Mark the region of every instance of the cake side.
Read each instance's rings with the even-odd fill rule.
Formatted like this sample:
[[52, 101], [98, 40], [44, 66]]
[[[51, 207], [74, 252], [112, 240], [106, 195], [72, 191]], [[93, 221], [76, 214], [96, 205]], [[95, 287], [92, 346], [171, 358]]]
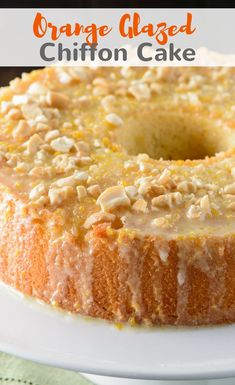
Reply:
[[85, 239], [81, 245], [76, 238], [69, 235], [55, 241], [49, 231], [53, 218], [46, 217], [42, 219], [31, 217], [20, 201], [3, 194], [0, 201], [4, 202], [4, 213], [1, 209], [0, 238], [0, 279], [7, 284], [28, 295], [44, 301], [56, 307], [81, 314], [106, 319], [117, 322], [143, 323], [149, 325], [157, 324], [176, 325], [196, 325], [235, 322], [235, 265], [234, 261], [235, 241], [233, 235], [221, 237], [181, 237], [168, 241], [160, 237], [148, 236], [142, 237], [134, 233], [111, 229], [110, 224], [106, 223], [94, 226], [86, 235]]

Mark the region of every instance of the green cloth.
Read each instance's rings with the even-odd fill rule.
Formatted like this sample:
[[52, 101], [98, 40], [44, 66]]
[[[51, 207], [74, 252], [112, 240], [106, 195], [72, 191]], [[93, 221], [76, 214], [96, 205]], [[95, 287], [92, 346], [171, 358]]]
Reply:
[[61, 369], [55, 368], [50, 367], [24, 360], [4, 353], [0, 353], [0, 385], [91, 385], [93, 384], [78, 373]]

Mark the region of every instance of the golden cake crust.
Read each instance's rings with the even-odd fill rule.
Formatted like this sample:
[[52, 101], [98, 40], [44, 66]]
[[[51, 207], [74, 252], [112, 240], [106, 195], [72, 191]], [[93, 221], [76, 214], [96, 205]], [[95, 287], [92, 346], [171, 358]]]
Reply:
[[[19, 203], [14, 199], [9, 202], [9, 211], [7, 220], [1, 226], [0, 248], [1, 254], [0, 277], [2, 281], [26, 294], [70, 311], [114, 321], [144, 322], [146, 324], [192, 325], [226, 323], [234, 322], [235, 312], [235, 265], [234, 261], [235, 243], [234, 236], [192, 239], [172, 240], [167, 243], [150, 236], [143, 239], [128, 239], [125, 245], [133, 251], [127, 261], [114, 246], [116, 234], [113, 235], [114, 239], [107, 236], [107, 225], [101, 224], [93, 227], [88, 236], [92, 243], [92, 256], [83, 251], [88, 245], [80, 245], [79, 251], [73, 237], [68, 238], [66, 246], [52, 246], [43, 222], [28, 217], [28, 212], [23, 213], [28, 220], [22, 219], [22, 214], [16, 214]], [[57, 266], [55, 260], [61, 260], [72, 273], [66, 277], [66, 287], [60, 294], [57, 301], [51, 300], [59, 290], [60, 274], [57, 269], [63, 269], [63, 266]], [[162, 261], [158, 251], [168, 247], [168, 256], [167, 263]], [[183, 265], [183, 269], [179, 277], [179, 264]], [[71, 257], [76, 250], [76, 262]], [[182, 249], [185, 257], [182, 263]], [[79, 270], [75, 265], [79, 260]], [[88, 302], [92, 295], [92, 302]]]
[[[24, 293], [66, 310], [117, 322], [128, 321], [132, 323], [183, 325], [215, 324], [235, 321], [235, 265], [234, 261], [235, 187], [234, 123], [235, 119], [235, 72], [231, 69], [102, 69], [58, 69], [52, 68], [33, 73], [13, 82], [10, 87], [2, 91], [1, 108], [2, 136], [0, 144], [1, 156], [0, 185], [1, 196], [0, 213], [0, 280]], [[164, 127], [167, 146], [159, 128], [160, 122]], [[156, 139], [154, 124], [157, 124], [157, 145], [151, 145]], [[170, 160], [154, 160], [154, 156], [162, 156]], [[211, 156], [201, 160], [207, 150]], [[220, 87], [215, 94], [215, 80]], [[188, 150], [193, 160], [186, 160]], [[189, 122], [189, 128], [185, 128], [186, 118]], [[147, 150], [150, 155], [138, 154]], [[179, 144], [176, 150], [171, 142]], [[179, 130], [181, 135], [172, 135]]]

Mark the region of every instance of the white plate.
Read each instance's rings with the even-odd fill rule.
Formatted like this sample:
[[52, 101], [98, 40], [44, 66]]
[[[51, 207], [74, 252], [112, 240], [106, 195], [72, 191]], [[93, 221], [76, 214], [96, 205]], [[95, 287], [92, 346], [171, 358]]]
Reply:
[[55, 311], [46, 306], [31, 300], [27, 300], [1, 284], [0, 289], [0, 307], [1, 311], [0, 324], [0, 350], [8, 352], [31, 360], [51, 365], [88, 373], [113, 376], [146, 379], [194, 379], [231, 377], [235, 375], [235, 325], [221, 327], [203, 328], [157, 328], [151, 329], [126, 327], [119, 331], [111, 324], [102, 321], [86, 320], [82, 318]]

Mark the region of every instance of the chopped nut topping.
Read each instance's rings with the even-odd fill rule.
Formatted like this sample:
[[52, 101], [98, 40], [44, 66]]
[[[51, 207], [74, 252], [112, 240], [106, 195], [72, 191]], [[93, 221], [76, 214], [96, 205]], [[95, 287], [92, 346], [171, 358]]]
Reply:
[[84, 156], [89, 154], [90, 152], [90, 148], [89, 144], [83, 141], [80, 141], [75, 144], [75, 147], [77, 151], [78, 156]]
[[74, 140], [65, 136], [52, 140], [51, 145], [52, 149], [59, 152], [66, 153], [70, 151], [74, 145]]
[[38, 185], [34, 187], [31, 191], [29, 195], [30, 200], [34, 200], [39, 198], [43, 195], [47, 194], [48, 189], [46, 187], [44, 184], [38, 184]]
[[143, 199], [138, 199], [132, 206], [132, 208], [134, 211], [147, 212], [147, 202]]
[[224, 187], [223, 192], [226, 194], [235, 194], [235, 183], [233, 183]]
[[157, 83], [151, 83], [150, 86], [151, 91], [152, 91], [157, 94], [161, 94], [163, 92], [163, 88], [161, 84]]
[[12, 99], [13, 105], [16, 106], [20, 106], [24, 104], [28, 104], [30, 102], [31, 96], [26, 94], [22, 94], [20, 95], [14, 95]]
[[73, 186], [77, 185], [77, 184], [82, 182], [86, 182], [87, 178], [88, 178], [88, 174], [85, 172], [77, 172], [72, 175], [68, 177], [62, 178], [57, 180], [53, 185], [60, 187], [65, 186]]
[[168, 67], [158, 67], [157, 70], [156, 79], [159, 80], [168, 80], [166, 79], [170, 77], [170, 75], [171, 69]]
[[57, 168], [58, 172], [67, 172], [72, 170], [76, 168], [77, 164], [78, 164], [79, 158], [65, 154], [60, 154], [62, 155], [58, 155], [52, 160], [52, 164]]
[[186, 216], [190, 219], [192, 219], [199, 218], [201, 213], [200, 207], [193, 204], [193, 205], [190, 206], [186, 214]]
[[162, 195], [166, 193], [166, 189], [165, 187], [161, 185], [160, 186], [158, 185], [153, 185], [155, 184], [151, 185], [150, 192], [156, 197], [160, 195]]
[[160, 217], [153, 219], [152, 224], [157, 227], [164, 227], [168, 226], [168, 220], [164, 217]]
[[193, 105], [197, 105], [196, 106], [200, 104], [201, 103], [198, 97], [195, 93], [189, 92], [187, 95], [188, 98], [190, 103]]
[[41, 177], [45, 177], [49, 178], [53, 176], [53, 171], [52, 167], [48, 166], [48, 167], [37, 166], [30, 170], [29, 174], [30, 176]]
[[109, 211], [121, 206], [130, 206], [130, 201], [126, 193], [124, 188], [121, 186], [114, 186], [106, 189], [99, 197], [97, 201], [97, 204], [101, 206], [103, 212], [104, 211]]
[[92, 158], [88, 156], [81, 156], [83, 157], [79, 158], [79, 164], [83, 166], [88, 165], [92, 162]]
[[171, 177], [170, 171], [167, 169], [165, 169], [160, 176], [158, 182], [164, 186], [170, 189], [176, 187], [176, 185], [172, 178]]
[[151, 84], [152, 82], [156, 80], [156, 76], [152, 69], [151, 68], [147, 70], [144, 74], [142, 78], [144, 81]]
[[80, 185], [76, 187], [78, 199], [81, 202], [87, 195], [87, 189], [82, 185]]
[[50, 188], [48, 194], [51, 206], [52, 205], [60, 205], [69, 198], [74, 195], [74, 191], [73, 187], [69, 186], [64, 186], [60, 188]]
[[8, 113], [13, 106], [13, 103], [8, 101], [4, 101], [4, 100], [0, 102], [0, 105], [1, 113], [4, 114]]
[[182, 199], [182, 194], [179, 192], [173, 192], [175, 193], [170, 193], [163, 195], [161, 195], [152, 199], [152, 205], [156, 207], [167, 207], [172, 208], [173, 206], [182, 204], [183, 198]]
[[101, 104], [105, 111], [108, 113], [111, 111], [115, 103], [116, 99], [117, 98], [113, 95], [109, 95], [105, 96], [101, 101]]
[[235, 176], [235, 167], [231, 168], [231, 173], [234, 178]]
[[49, 198], [46, 196], [41, 196], [36, 200], [34, 201], [34, 205], [38, 206], [39, 207], [45, 206], [49, 201]]
[[233, 211], [235, 211], [235, 202], [231, 202], [233, 203], [229, 203], [227, 206], [227, 208]]
[[96, 86], [104, 87], [108, 87], [108, 83], [106, 79], [101, 77], [97, 77], [93, 80], [93, 84]]
[[44, 86], [39, 82], [35, 82], [31, 84], [30, 85], [28, 89], [27, 93], [33, 95], [41, 95], [47, 92], [47, 88]]
[[20, 173], [24, 173], [29, 171], [31, 167], [30, 164], [29, 164], [25, 162], [18, 162], [15, 168], [14, 169], [16, 172]]
[[132, 69], [129, 67], [122, 67], [120, 71], [122, 76], [125, 78], [130, 78], [132, 77], [134, 73]]
[[59, 135], [60, 137], [60, 133], [59, 130], [55, 129], [55, 130], [50, 131], [47, 133], [46, 133], [45, 137], [45, 141], [47, 141], [47, 142], [52, 140], [58, 137]]
[[197, 189], [196, 185], [194, 183], [185, 181], [178, 184], [180, 185], [177, 186], [177, 190], [180, 192], [185, 193], [195, 193]]
[[127, 193], [129, 200], [130, 198], [131, 202], [135, 201], [138, 197], [138, 191], [136, 187], [134, 186], [127, 186], [125, 187], [126, 195]]
[[6, 153], [5, 155], [7, 160], [7, 164], [10, 166], [15, 167], [17, 165], [18, 161], [18, 156], [15, 154]]
[[[219, 226], [227, 231], [233, 230], [235, 214], [235, 159], [233, 145], [233, 133], [235, 126], [235, 108], [230, 96], [235, 92], [234, 69], [198, 68], [78, 68], [70, 67], [45, 69], [12, 82], [10, 87], [2, 91], [0, 104], [1, 134], [0, 148], [1, 180], [9, 176], [6, 189], [16, 189], [19, 198], [26, 202], [28, 198], [30, 208], [39, 212], [43, 209], [61, 212], [61, 219], [70, 233], [77, 236], [79, 232], [79, 224], [84, 223], [87, 216], [96, 211], [95, 200], [102, 211], [100, 219], [90, 216], [94, 223], [115, 220], [118, 229], [121, 221], [125, 229], [159, 234], [201, 233], [207, 226], [213, 234]], [[181, 146], [180, 139], [171, 137], [171, 124], [175, 126], [184, 141]], [[203, 158], [208, 148], [209, 155], [213, 148], [225, 149], [214, 156]], [[190, 159], [197, 155], [202, 160], [165, 160], [169, 155], [176, 159]], [[116, 210], [120, 213], [120, 220], [108, 213]], [[187, 130], [180, 133], [181, 124], [186, 126]], [[231, 150], [225, 151], [228, 144]], [[158, 124], [154, 126], [155, 117]]]
[[119, 126], [123, 124], [123, 120], [116, 114], [115, 113], [111, 113], [106, 116], [106, 121], [114, 126]]
[[138, 193], [141, 195], [145, 196], [149, 192], [151, 188], [151, 184], [149, 183], [144, 182], [139, 186], [138, 191]]
[[27, 122], [26, 120], [20, 120], [16, 128], [13, 132], [13, 137], [15, 138], [19, 137], [23, 138], [29, 136], [31, 133], [31, 128]]
[[43, 145], [43, 141], [42, 138], [37, 134], [35, 134], [29, 138], [27, 145], [27, 149], [28, 153], [32, 154], [36, 153], [39, 148], [42, 143]]
[[49, 129], [49, 126], [47, 124], [43, 123], [39, 123], [41, 122], [37, 123], [36, 123], [35, 127], [37, 132], [46, 131], [50, 130]]
[[46, 100], [49, 106], [61, 109], [66, 108], [69, 102], [69, 97], [61, 93], [55, 92], [49, 91], [46, 96]]
[[101, 212], [97, 212], [89, 216], [86, 220], [83, 226], [87, 229], [91, 228], [92, 226], [93, 225], [100, 222], [113, 222], [115, 219], [116, 218], [115, 215], [108, 213]]
[[108, 88], [103, 86], [98, 86], [94, 88], [93, 91], [93, 95], [96, 96], [103, 96], [108, 94]]
[[129, 93], [133, 95], [137, 100], [141, 100], [144, 99], [149, 100], [151, 96], [151, 91], [149, 87], [146, 83], [133, 83], [128, 89]]
[[202, 211], [202, 212], [206, 213], [210, 213], [211, 209], [210, 202], [208, 195], [205, 195], [201, 198], [200, 203], [200, 207]]
[[64, 122], [63, 125], [63, 129], [69, 129], [73, 128], [73, 124], [69, 122]]
[[29, 103], [31, 104], [26, 104], [21, 106], [21, 110], [24, 118], [27, 120], [32, 119], [32, 120], [39, 119], [39, 116], [43, 121], [45, 118], [43, 115], [41, 108], [40, 109], [36, 103]]
[[5, 153], [2, 151], [0, 151], [0, 162], [2, 162], [5, 158]]
[[101, 194], [101, 190], [99, 185], [95, 184], [97, 185], [92, 185], [87, 188], [88, 193], [93, 197], [96, 198]]
[[58, 70], [58, 75], [57, 73], [60, 83], [65, 84], [66, 84], [66, 85], [71, 83], [72, 82], [72, 78], [70, 74], [68, 72], [64, 71], [61, 68], [59, 72]]
[[20, 110], [16, 108], [12, 108], [12, 110], [11, 108], [7, 114], [7, 117], [8, 119], [17, 120], [21, 118], [22, 116], [22, 114]]

